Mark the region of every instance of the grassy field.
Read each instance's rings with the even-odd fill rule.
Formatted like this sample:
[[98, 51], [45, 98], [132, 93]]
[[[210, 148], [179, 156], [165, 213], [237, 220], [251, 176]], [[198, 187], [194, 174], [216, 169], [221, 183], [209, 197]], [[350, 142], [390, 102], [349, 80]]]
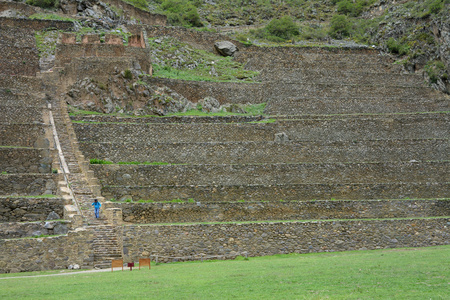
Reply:
[[136, 270], [124, 272], [119, 271], [98, 273], [76, 272], [66, 276], [49, 276], [22, 278], [13, 278], [16, 276], [35, 275], [40, 273], [0, 274], [0, 299], [200, 299], [449, 299], [450, 271], [450, 245], [425, 248], [413, 248], [332, 253], [280, 255], [227, 261], [195, 262], [164, 264], [153, 266], [151, 270]]

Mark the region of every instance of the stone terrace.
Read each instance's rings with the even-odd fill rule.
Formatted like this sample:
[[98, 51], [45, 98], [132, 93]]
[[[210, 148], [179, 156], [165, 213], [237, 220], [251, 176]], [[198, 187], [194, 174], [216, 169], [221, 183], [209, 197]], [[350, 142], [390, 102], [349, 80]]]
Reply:
[[[337, 219], [385, 219], [410, 218], [447, 217], [449, 212], [449, 97], [425, 86], [421, 76], [401, 73], [388, 57], [371, 50], [347, 50], [303, 48], [253, 49], [245, 48], [235, 57], [250, 69], [261, 70], [260, 85], [233, 84], [231, 90], [226, 89], [227, 84], [217, 83], [217, 89], [208, 82], [204, 87], [222, 102], [235, 93], [234, 99], [248, 99], [249, 103], [267, 102], [266, 111], [272, 119], [245, 120], [237, 118], [202, 117], [178, 118], [124, 118], [108, 116], [72, 116], [73, 124], [82, 151], [87, 158], [109, 160], [114, 164], [90, 165], [102, 185], [102, 196], [122, 202], [107, 204], [122, 208], [124, 221], [138, 223], [205, 222], [238, 222], [247, 221]], [[131, 242], [132, 238], [153, 240], [147, 247], [153, 249], [158, 238], [162, 239], [161, 244], [174, 242], [170, 238], [151, 237], [143, 231], [171, 230], [162, 225], [150, 227], [145, 226], [125, 229], [129, 242], [124, 242], [125, 257], [136, 258], [143, 244]], [[191, 227], [185, 226], [186, 235], [179, 239], [180, 249], [168, 252], [188, 257], [190, 252], [230, 255], [243, 254], [232, 243], [219, 249], [196, 246], [198, 242], [194, 237], [190, 238]], [[163, 81], [193, 102], [199, 94], [189, 82]], [[237, 239], [245, 244], [237, 226], [225, 239]], [[155, 255], [167, 255], [158, 245]], [[143, 199], [150, 203], [128, 203]], [[444, 234], [443, 243], [448, 243], [448, 235]], [[203, 83], [193, 83], [199, 89]], [[314, 250], [297, 250], [305, 253]], [[348, 245], [344, 249], [356, 249]], [[324, 251], [312, 246], [315, 251]]]

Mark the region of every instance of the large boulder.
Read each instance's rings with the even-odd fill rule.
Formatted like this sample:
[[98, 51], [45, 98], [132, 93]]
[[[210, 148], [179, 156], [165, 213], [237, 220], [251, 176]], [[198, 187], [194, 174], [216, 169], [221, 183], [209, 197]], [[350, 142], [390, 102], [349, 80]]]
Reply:
[[219, 41], [221, 42], [216, 42], [214, 45], [215, 48], [221, 55], [226, 56], [234, 56], [234, 53], [239, 50], [238, 49], [234, 44], [228, 41]]

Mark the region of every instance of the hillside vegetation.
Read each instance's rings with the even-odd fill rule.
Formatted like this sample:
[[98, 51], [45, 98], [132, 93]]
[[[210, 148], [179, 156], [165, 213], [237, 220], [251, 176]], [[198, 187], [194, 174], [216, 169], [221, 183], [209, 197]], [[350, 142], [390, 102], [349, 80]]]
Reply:
[[[191, 27], [201, 30], [214, 31], [231, 35], [235, 39], [246, 44], [265, 45], [321, 45], [355, 47], [367, 46], [389, 52], [398, 57], [398, 63], [404, 65], [407, 72], [425, 71], [427, 79], [434, 88], [449, 93], [450, 89], [449, 77], [450, 69], [450, 0], [428, 0], [406, 1], [380, 0], [289, 0], [282, 1], [256, 0], [227, 0], [221, 1], [205, 0], [124, 0], [142, 10], [167, 15], [169, 25]], [[83, 0], [78, 7], [84, 7], [86, 11], [79, 11], [77, 15], [87, 17], [92, 20], [84, 20], [81, 24], [86, 28], [94, 30], [116, 30], [120, 24], [121, 12], [119, 8], [105, 6], [111, 22], [95, 16], [87, 8], [92, 7], [96, 0]], [[27, 0], [27, 3], [47, 8], [51, 7], [65, 11], [63, 2], [52, 0]]]

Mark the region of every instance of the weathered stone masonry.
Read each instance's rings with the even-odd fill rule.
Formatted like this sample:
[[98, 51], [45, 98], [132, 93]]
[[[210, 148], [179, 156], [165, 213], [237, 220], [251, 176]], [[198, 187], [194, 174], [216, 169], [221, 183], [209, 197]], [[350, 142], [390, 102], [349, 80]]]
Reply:
[[271, 255], [283, 253], [300, 253], [346, 251], [352, 250], [431, 246], [448, 244], [450, 237], [448, 217], [440, 219], [427, 219], [343, 221], [291, 222], [286, 223], [218, 224], [176, 225], [161, 226], [147, 225], [131, 225], [123, 227], [123, 252], [125, 261], [136, 261], [141, 256], [143, 251], [147, 251], [153, 256], [160, 256], [159, 261], [188, 260], [197, 259], [202, 254], [215, 256], [222, 255], [228, 258], [233, 258], [239, 255], [258, 256]]

